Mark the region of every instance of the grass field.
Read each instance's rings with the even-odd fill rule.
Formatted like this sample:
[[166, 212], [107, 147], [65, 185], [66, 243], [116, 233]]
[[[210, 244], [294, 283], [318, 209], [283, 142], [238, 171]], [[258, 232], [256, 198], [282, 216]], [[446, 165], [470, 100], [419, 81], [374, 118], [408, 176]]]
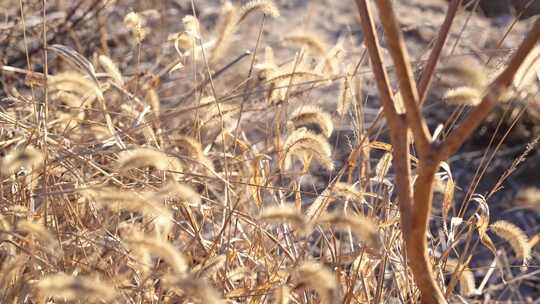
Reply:
[[488, 19], [471, 0], [464, 9], [460, 0], [253, 1], [3, 0], [0, 9], [0, 303], [491, 303], [496, 302], [539, 303], [540, 177], [538, 171], [540, 128], [540, 18], [519, 14]]

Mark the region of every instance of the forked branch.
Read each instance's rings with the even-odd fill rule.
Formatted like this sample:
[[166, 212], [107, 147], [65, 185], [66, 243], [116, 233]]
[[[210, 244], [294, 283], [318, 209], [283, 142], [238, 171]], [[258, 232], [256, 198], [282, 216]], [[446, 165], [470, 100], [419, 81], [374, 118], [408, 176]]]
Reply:
[[[393, 145], [393, 153], [394, 167], [397, 173], [397, 182], [396, 180], [399, 196], [400, 213], [405, 213], [410, 212], [412, 205], [411, 180], [410, 179], [411, 174], [409, 147], [407, 132], [407, 125], [404, 117], [398, 114], [395, 107], [390, 84], [382, 59], [379, 43], [376, 35], [374, 22], [369, 5], [366, 1], [357, 1], [358, 6], [361, 18], [362, 27], [364, 31], [364, 38], [368, 51], [372, 67], [383, 106], [383, 110], [389, 126]], [[405, 227], [409, 224], [402, 222], [402, 226]], [[403, 221], [409, 217], [402, 217]], [[401, 161], [396, 162], [397, 158]]]
[[[516, 52], [505, 71], [490, 85], [487, 93], [483, 100], [469, 115], [460, 126], [453, 130], [447, 138], [440, 144], [433, 143], [425, 119], [421, 113], [421, 103], [426, 94], [454, 16], [461, 1], [457, 0], [452, 1], [447, 17], [430, 57], [427, 69], [421, 79], [420, 94], [412, 75], [412, 70], [391, 1], [387, 0], [376, 0], [388, 47], [396, 68], [396, 72], [406, 111], [405, 117], [396, 112], [392, 91], [384, 65], [371, 11], [367, 0], [355, 0], [359, 11], [364, 37], [364, 42], [367, 48], [389, 128], [394, 153], [393, 164], [395, 169], [401, 217], [401, 226], [409, 265], [421, 294], [423, 303], [447, 303], [446, 299], [435, 279], [428, 254], [427, 232], [432, 203], [433, 183], [435, 175], [441, 162], [456, 152], [459, 148], [481, 123], [495, 106], [501, 96], [511, 86], [514, 76], [529, 53], [540, 39], [540, 18], [534, 25], [532, 29]], [[412, 132], [420, 155], [414, 187], [412, 191], [411, 168], [408, 137], [406, 134], [409, 127]]]
[[415, 81], [412, 74], [412, 69], [405, 46], [404, 40], [401, 34], [393, 9], [392, 2], [385, 0], [375, 2], [379, 10], [380, 19], [385, 32], [385, 38], [390, 53], [395, 63], [396, 72], [404, 105], [406, 110], [407, 123], [412, 126], [411, 130], [420, 155], [424, 155], [428, 152], [431, 140], [431, 135], [424, 119], [421, 114], [420, 108], [418, 104], [419, 100], [417, 88]]
[[[425, 232], [416, 235], [412, 232], [413, 226], [417, 231], [422, 226], [412, 223], [414, 207], [412, 193], [411, 168], [407, 130], [407, 120], [400, 116], [396, 112], [391, 94], [391, 89], [382, 59], [381, 53], [369, 4], [366, 0], [356, 0], [364, 36], [364, 42], [368, 50], [372, 67], [377, 83], [383, 105], [384, 113], [389, 126], [393, 150], [393, 163], [396, 173], [397, 193], [401, 216], [400, 219], [408, 260], [416, 282], [423, 295], [432, 295], [432, 301], [425, 301], [431, 303], [445, 303], [444, 296], [433, 278], [432, 272], [427, 257], [427, 245], [425, 239]], [[412, 109], [420, 110], [414, 102]], [[430, 149], [430, 142], [425, 149]]]

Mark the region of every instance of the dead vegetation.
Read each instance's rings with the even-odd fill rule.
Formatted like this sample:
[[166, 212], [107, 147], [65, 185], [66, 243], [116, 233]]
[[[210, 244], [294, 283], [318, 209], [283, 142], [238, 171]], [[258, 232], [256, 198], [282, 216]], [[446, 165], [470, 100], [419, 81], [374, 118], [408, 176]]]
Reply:
[[[18, 47], [2, 46], [1, 78], [5, 96], [0, 102], [0, 272], [0, 302], [5, 303], [244, 303], [358, 303], [409, 302], [442, 303], [496, 298], [524, 299], [513, 282], [537, 282], [537, 236], [505, 220], [492, 221], [488, 203], [493, 193], [483, 196], [472, 191], [463, 205], [455, 204], [459, 189], [448, 161], [496, 107], [532, 100], [538, 90], [540, 19], [536, 22], [501, 69], [494, 72], [475, 60], [447, 61], [438, 68], [455, 16], [464, 13], [459, 0], [450, 1], [446, 17], [417, 82], [392, 1], [377, 0], [378, 18], [371, 12], [371, 1], [356, 0], [362, 32], [362, 54], [347, 62], [343, 39], [332, 44], [314, 31], [298, 30], [285, 33], [276, 47], [264, 39], [267, 26], [281, 16], [280, 6], [270, 0], [224, 3], [211, 21], [200, 15], [195, 4], [177, 8], [175, 16], [180, 30], [159, 27], [167, 12], [154, 9], [127, 10], [114, 1], [13, 2], [6, 24], [0, 24], [0, 37]], [[467, 111], [460, 121], [445, 121], [433, 133], [422, 110], [436, 76], [451, 84], [441, 101]], [[367, 75], [375, 80], [382, 109], [373, 120], [368, 120], [369, 105], [365, 102]], [[516, 198], [527, 208], [538, 209], [538, 189], [530, 188]], [[353, 137], [338, 143], [337, 125], [350, 118]], [[497, 189], [534, 148], [534, 140], [497, 183]], [[490, 258], [478, 267], [470, 265], [482, 247], [490, 252]], [[333, 93], [331, 107], [313, 102], [315, 97]], [[164, 50], [153, 57], [145, 48], [156, 45]], [[248, 27], [254, 27], [255, 40], [246, 40]], [[379, 35], [374, 21], [380, 20], [385, 36]], [[383, 57], [382, 39], [390, 56]], [[494, 245], [508, 243], [509, 251]], [[508, 283], [514, 293], [504, 295]], [[433, 200], [443, 205], [432, 210]], [[383, 128], [390, 138], [374, 130]], [[316, 186], [318, 175], [325, 181]], [[95, 38], [86, 42], [84, 34]]]

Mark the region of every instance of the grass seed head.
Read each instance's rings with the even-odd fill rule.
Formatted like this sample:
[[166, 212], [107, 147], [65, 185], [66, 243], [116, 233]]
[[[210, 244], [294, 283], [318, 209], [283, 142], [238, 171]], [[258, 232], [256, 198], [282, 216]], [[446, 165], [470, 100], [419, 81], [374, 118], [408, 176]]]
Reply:
[[489, 229], [495, 234], [508, 242], [515, 253], [517, 257], [522, 259], [522, 266], [526, 267], [531, 256], [531, 249], [528, 242], [529, 241], [528, 237], [522, 229], [511, 223], [503, 220], [499, 220], [489, 226]]
[[238, 14], [237, 23], [240, 23], [246, 18], [250, 15], [255, 12], [260, 12], [270, 17], [275, 18], [279, 17], [280, 15], [279, 9], [277, 7], [271, 0], [252, 0], [243, 5], [240, 9]]
[[14, 149], [3, 158], [0, 163], [0, 171], [3, 176], [16, 173], [22, 168], [29, 170], [36, 170], [40, 168], [43, 164], [43, 160], [44, 158], [41, 152], [32, 146], [27, 146], [29, 147], [18, 149]]
[[327, 51], [329, 48], [326, 42], [321, 39], [319, 35], [311, 33], [300, 33], [298, 34], [290, 34], [284, 37], [285, 42], [297, 45], [306, 47], [310, 52], [317, 56], [325, 56]]
[[350, 228], [353, 233], [368, 246], [372, 248], [379, 249], [381, 246], [381, 242], [379, 237], [378, 228], [376, 224], [369, 218], [357, 214], [353, 215], [344, 214], [338, 213], [328, 213], [322, 215], [317, 221], [318, 224], [326, 224], [331, 225], [337, 227], [346, 227]]
[[449, 90], [445, 92], [444, 98], [449, 104], [456, 105], [476, 106], [481, 102], [482, 96], [482, 92], [476, 88], [470, 87], [463, 86], [455, 88]]
[[148, 148], [136, 148], [130, 150], [124, 151], [120, 153], [117, 162], [118, 171], [124, 173], [132, 169], [147, 167], [152, 167], [158, 170], [167, 170], [182, 171], [182, 167], [178, 160], [169, 156], [163, 152]]
[[259, 216], [260, 220], [272, 223], [282, 223], [286, 222], [290, 223], [299, 229], [300, 232], [307, 232], [311, 231], [310, 226], [306, 220], [305, 216], [293, 205], [289, 204], [290, 205], [276, 206], [268, 207], [263, 210]]
[[446, 266], [445, 270], [454, 273], [459, 272], [459, 279], [460, 289], [461, 293], [465, 296], [469, 296], [473, 295], [476, 289], [474, 273], [465, 265], [459, 265], [459, 261], [454, 259], [448, 259], [445, 266]]
[[331, 158], [332, 154], [332, 150], [330, 145], [325, 137], [314, 133], [303, 128], [299, 128], [292, 132], [285, 141], [284, 146], [285, 155], [284, 162], [284, 168], [290, 168], [292, 164], [292, 156], [301, 157], [304, 161], [304, 165], [306, 165], [306, 159], [313, 157], [319, 161], [323, 167], [330, 171], [334, 169], [333, 161]]
[[99, 62], [100, 64], [114, 81], [114, 82], [119, 85], [123, 87], [124, 83], [123, 77], [119, 69], [112, 59], [107, 56], [103, 55], [99, 55]]
[[185, 295], [195, 300], [199, 300], [201, 303], [216, 304], [220, 304], [225, 303], [222, 299], [222, 297], [207, 281], [203, 279], [190, 276], [184, 277], [178, 276], [168, 275], [163, 278], [163, 283], [167, 286], [171, 287], [175, 290], [180, 294]]
[[188, 271], [188, 266], [187, 262], [183, 256], [179, 253], [178, 249], [174, 247], [171, 243], [161, 239], [155, 238], [146, 237], [137, 238], [129, 239], [128, 242], [131, 246], [142, 247], [147, 250], [150, 254], [161, 258], [168, 263], [171, 268], [175, 274], [180, 275], [184, 274]]
[[334, 128], [332, 118], [330, 114], [323, 111], [321, 108], [314, 106], [307, 105], [298, 107], [292, 114], [290, 120], [296, 128], [309, 126], [311, 124], [316, 125], [320, 129], [322, 134], [326, 137], [330, 137], [332, 133]]
[[524, 206], [540, 212], [540, 188], [536, 187], [530, 187], [521, 191], [517, 194], [516, 201], [520, 204]]
[[200, 194], [196, 191], [191, 186], [173, 181], [171, 181], [158, 190], [154, 195], [154, 199], [159, 200], [166, 198], [177, 200], [188, 205], [195, 206], [201, 206], [201, 198]]
[[61, 273], [50, 275], [45, 277], [38, 282], [37, 286], [42, 296], [47, 297], [52, 297], [59, 300], [76, 300], [85, 299], [92, 302], [111, 301], [117, 296], [115, 290], [109, 285], [96, 279], [84, 276], [74, 276]]
[[130, 12], [125, 16], [124, 20], [124, 24], [131, 32], [133, 37], [137, 42], [139, 44], [144, 40], [149, 33], [149, 29], [145, 26], [146, 22], [145, 18], [142, 15], [135, 12]]
[[517, 90], [523, 90], [530, 86], [532, 86], [537, 82], [538, 74], [540, 71], [540, 46], [536, 46], [527, 56], [525, 60], [520, 67], [514, 77], [513, 84]]
[[487, 74], [483, 65], [480, 64], [479, 61], [471, 57], [456, 57], [447, 61], [443, 66], [440, 71], [444, 78], [449, 79], [451, 83], [456, 82], [460, 86], [464, 86], [473, 88], [483, 91], [488, 82]]
[[315, 290], [319, 295], [321, 303], [331, 303], [337, 291], [337, 281], [333, 273], [323, 265], [312, 261], [306, 261], [299, 265], [295, 272], [299, 284], [304, 285]]

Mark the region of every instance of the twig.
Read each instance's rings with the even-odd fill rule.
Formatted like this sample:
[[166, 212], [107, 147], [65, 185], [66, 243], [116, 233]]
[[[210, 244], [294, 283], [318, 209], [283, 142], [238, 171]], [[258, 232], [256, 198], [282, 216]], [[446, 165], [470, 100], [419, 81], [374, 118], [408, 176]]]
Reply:
[[420, 106], [422, 106], [427, 96], [433, 77], [437, 64], [441, 56], [443, 48], [447, 40], [451, 27], [456, 15], [459, 8], [463, 0], [452, 0], [449, 6], [447, 14], [439, 32], [432, 50], [428, 59], [426, 65], [423, 70], [421, 78], [419, 82], [418, 88], [419, 94], [419, 102]]
[[495, 106], [500, 96], [511, 86], [515, 74], [529, 53], [536, 45], [540, 39], [540, 18], [534, 24], [532, 29], [528, 34], [525, 39], [516, 52], [506, 68], [493, 82], [490, 86], [486, 95], [481, 102], [464, 120], [461, 125], [452, 131], [437, 150], [438, 159], [445, 160], [457, 151], [465, 141], [481, 123]]
[[411, 175], [411, 168], [408, 139], [405, 118], [397, 113], [395, 108], [388, 77], [382, 61], [382, 57], [380, 48], [376, 33], [374, 21], [372, 16], [370, 7], [366, 0], [355, 0], [359, 11], [361, 24], [364, 34], [364, 42], [367, 48], [378, 89], [386, 118], [389, 126], [391, 139], [393, 146], [393, 163], [396, 173], [396, 179], [398, 198], [401, 216], [401, 225], [406, 245], [406, 251], [411, 258], [408, 239], [410, 239], [407, 233], [410, 229], [410, 214], [412, 210]]
[[180, 98], [179, 101], [168, 106], [172, 108], [176, 107], [184, 102], [209, 84], [211, 80], [214, 80], [222, 74], [227, 70], [238, 63], [243, 59], [250, 55], [251, 55], [251, 51], [247, 50], [246, 51], [219, 70], [215, 72], [207, 77], [185, 95]]
[[419, 151], [420, 156], [424, 156], [428, 153], [431, 139], [431, 135], [426, 122], [422, 115], [418, 104], [419, 100], [416, 84], [412, 74], [412, 70], [408, 54], [405, 45], [404, 40], [399, 28], [393, 7], [390, 1], [386, 0], [375, 1], [379, 11], [381, 22], [385, 32], [385, 40], [388, 46], [389, 51], [396, 67], [396, 72], [404, 105], [406, 109], [407, 122], [411, 127], [412, 132]]

